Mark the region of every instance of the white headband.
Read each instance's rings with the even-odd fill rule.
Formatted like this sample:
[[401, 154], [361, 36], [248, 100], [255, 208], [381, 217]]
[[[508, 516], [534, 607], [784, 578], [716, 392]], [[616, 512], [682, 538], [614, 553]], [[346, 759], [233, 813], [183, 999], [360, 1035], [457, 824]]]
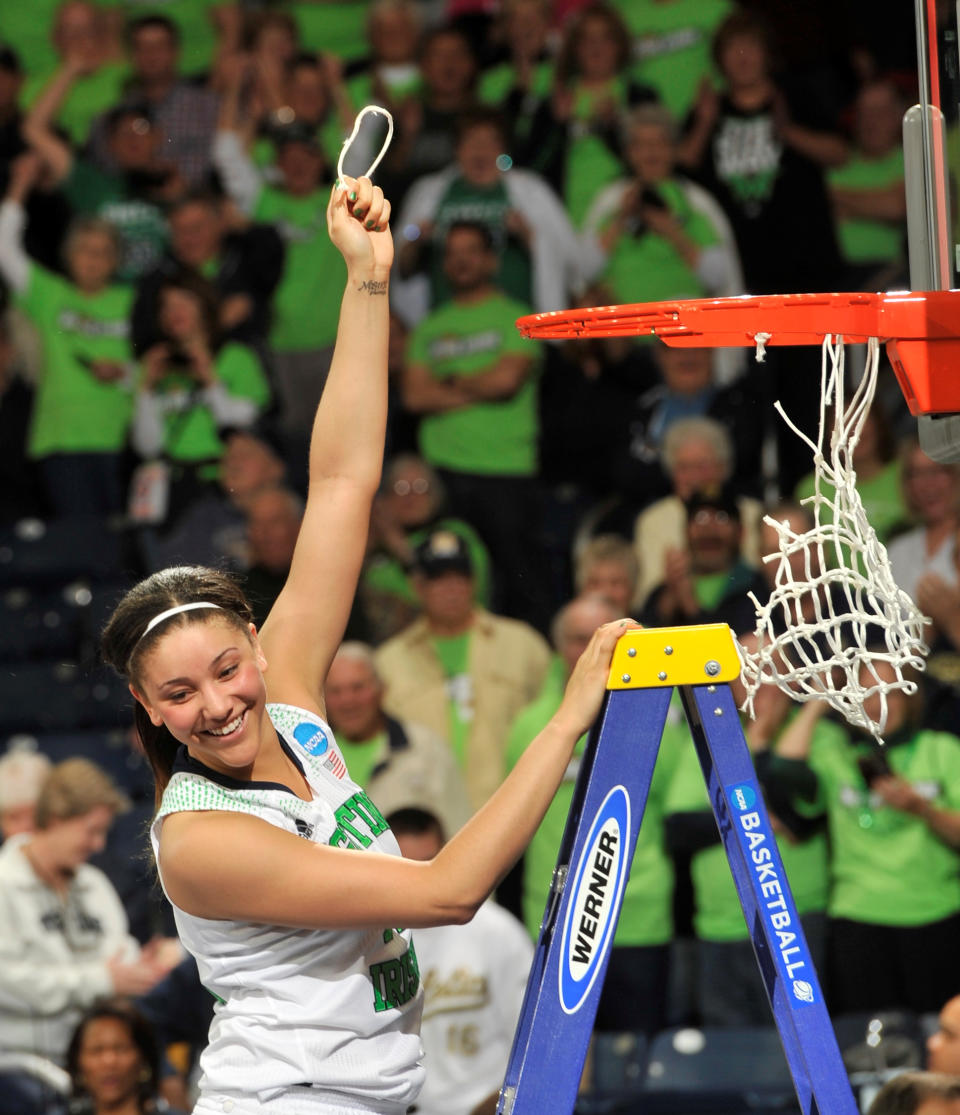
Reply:
[[220, 606], [214, 603], [202, 601], [197, 601], [178, 605], [164, 611], [153, 617], [149, 622], [142, 633], [140, 639], [144, 637], [159, 624], [165, 620], [177, 614], [192, 610], [206, 608], [211, 608], [220, 609]]

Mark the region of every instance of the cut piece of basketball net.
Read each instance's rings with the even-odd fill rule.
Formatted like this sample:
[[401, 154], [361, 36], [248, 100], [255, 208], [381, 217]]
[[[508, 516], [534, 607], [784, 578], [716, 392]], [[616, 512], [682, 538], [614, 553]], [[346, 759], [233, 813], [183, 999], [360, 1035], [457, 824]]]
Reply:
[[[809, 506], [815, 524], [801, 534], [769, 515], [763, 520], [777, 530], [779, 551], [763, 560], [777, 563], [774, 591], [763, 605], [752, 595], [757, 614], [756, 647], [750, 651], [738, 643], [746, 695], [742, 708], [753, 717], [753, 701], [759, 685], [774, 684], [798, 701], [825, 700], [851, 724], [870, 732], [881, 742], [888, 714], [887, 694], [896, 689], [908, 695], [916, 690], [916, 684], [903, 674], [906, 668], [922, 669], [927, 650], [923, 638], [924, 618], [911, 598], [895, 583], [886, 550], [866, 516], [857, 488], [853, 457], [876, 387], [881, 346], [876, 338], [868, 339], [866, 370], [848, 405], [844, 397], [844, 338], [827, 334], [823, 339], [820, 422], [816, 444], [789, 419], [778, 401], [775, 405], [783, 420], [814, 452], [815, 490], [803, 503]], [[878, 695], [876, 719], [866, 713], [865, 702]], [[769, 336], [758, 333], [758, 360]], [[882, 678], [876, 667], [886, 663]]]
[[342, 145], [337, 164], [337, 180], [343, 182], [343, 166], [346, 154], [358, 136], [363, 118], [369, 114], [378, 114], [384, 116], [387, 121], [387, 132], [378, 154], [363, 175], [356, 177], [370, 177], [381, 161], [386, 153], [392, 140], [394, 127], [392, 115], [386, 108], [374, 105], [368, 105], [361, 110], [356, 117], [353, 129]]

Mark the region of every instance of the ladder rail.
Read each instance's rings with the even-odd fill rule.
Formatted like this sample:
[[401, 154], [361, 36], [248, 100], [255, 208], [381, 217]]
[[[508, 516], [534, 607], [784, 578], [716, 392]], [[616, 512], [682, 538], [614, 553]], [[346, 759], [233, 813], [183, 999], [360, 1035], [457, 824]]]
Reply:
[[752, 943], [802, 1111], [811, 1115], [858, 1115], [856, 1106], [770, 821], [750, 754], [746, 746], [736, 705], [728, 685], [679, 686], [679, 690]]
[[[497, 1110], [504, 1115], [543, 1112], [544, 1084], [539, 1068], [549, 1065], [550, 1111], [572, 1111], [576, 1099], [616, 925], [643, 815], [672, 692], [665, 689], [657, 691], [636, 690], [608, 693], [585, 751], [560, 849], [532, 967]], [[608, 857], [603, 840], [617, 824], [602, 828], [619, 803], [626, 804], [630, 827], [617, 851], [617, 869], [623, 873], [620, 888], [606, 895], [602, 921], [607, 931], [585, 965], [577, 962], [577, 931], [585, 916], [589, 926], [601, 920], [592, 916], [595, 906], [574, 903], [589, 887], [588, 871], [596, 861], [605, 867]], [[612, 769], [619, 771], [616, 780], [609, 776]], [[595, 943], [584, 939], [581, 946]]]
[[614, 654], [606, 696], [582, 759], [497, 1110], [498, 1115], [535, 1115], [573, 1111], [629, 871], [635, 851], [672, 694], [678, 689], [713, 809], [803, 1115], [857, 1115], [858, 1111], [806, 943], [730, 687], [740, 668], [731, 633], [726, 624], [636, 631], [623, 635]]

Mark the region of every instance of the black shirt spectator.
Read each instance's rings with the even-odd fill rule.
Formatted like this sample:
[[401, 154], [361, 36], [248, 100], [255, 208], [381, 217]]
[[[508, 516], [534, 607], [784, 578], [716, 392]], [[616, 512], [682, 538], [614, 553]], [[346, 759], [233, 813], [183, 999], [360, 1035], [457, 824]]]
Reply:
[[210, 194], [194, 193], [177, 202], [170, 214], [170, 247], [158, 267], [142, 279], [138, 287], [132, 318], [132, 341], [135, 352], [142, 354], [162, 338], [156, 315], [159, 291], [166, 283], [186, 273], [202, 275], [213, 283], [221, 300], [220, 325], [224, 338], [247, 344], [263, 352], [270, 323], [270, 300], [283, 268], [283, 242], [272, 226], [256, 224], [241, 228], [230, 228], [221, 200]]

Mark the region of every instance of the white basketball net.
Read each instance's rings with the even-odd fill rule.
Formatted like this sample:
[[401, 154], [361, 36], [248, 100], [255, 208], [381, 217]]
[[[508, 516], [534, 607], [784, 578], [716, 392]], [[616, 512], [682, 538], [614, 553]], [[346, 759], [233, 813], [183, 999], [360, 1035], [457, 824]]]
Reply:
[[[815, 493], [805, 501], [815, 517], [812, 529], [800, 534], [768, 515], [764, 520], [778, 531], [779, 551], [764, 560], [778, 562], [774, 590], [764, 605], [752, 596], [757, 612], [755, 652], [738, 645], [746, 694], [743, 709], [753, 717], [753, 698], [761, 684], [775, 684], [799, 702], [824, 699], [852, 725], [868, 730], [881, 742], [887, 718], [887, 694], [893, 690], [913, 693], [917, 685], [903, 676], [904, 667], [923, 668], [926, 649], [923, 639], [924, 618], [912, 600], [894, 581], [886, 551], [869, 522], [856, 487], [853, 454], [876, 388], [881, 345], [875, 337], [868, 342], [866, 372], [847, 406], [844, 396], [844, 338], [827, 335], [823, 341], [820, 425], [816, 444], [789, 419], [778, 401], [775, 405], [783, 420], [814, 452]], [[880, 678], [872, 668], [861, 674], [863, 664], [888, 663], [895, 679]], [[874, 720], [864, 711], [864, 701], [879, 694], [879, 713]], [[827, 407], [834, 406], [832, 429], [828, 429]]]

